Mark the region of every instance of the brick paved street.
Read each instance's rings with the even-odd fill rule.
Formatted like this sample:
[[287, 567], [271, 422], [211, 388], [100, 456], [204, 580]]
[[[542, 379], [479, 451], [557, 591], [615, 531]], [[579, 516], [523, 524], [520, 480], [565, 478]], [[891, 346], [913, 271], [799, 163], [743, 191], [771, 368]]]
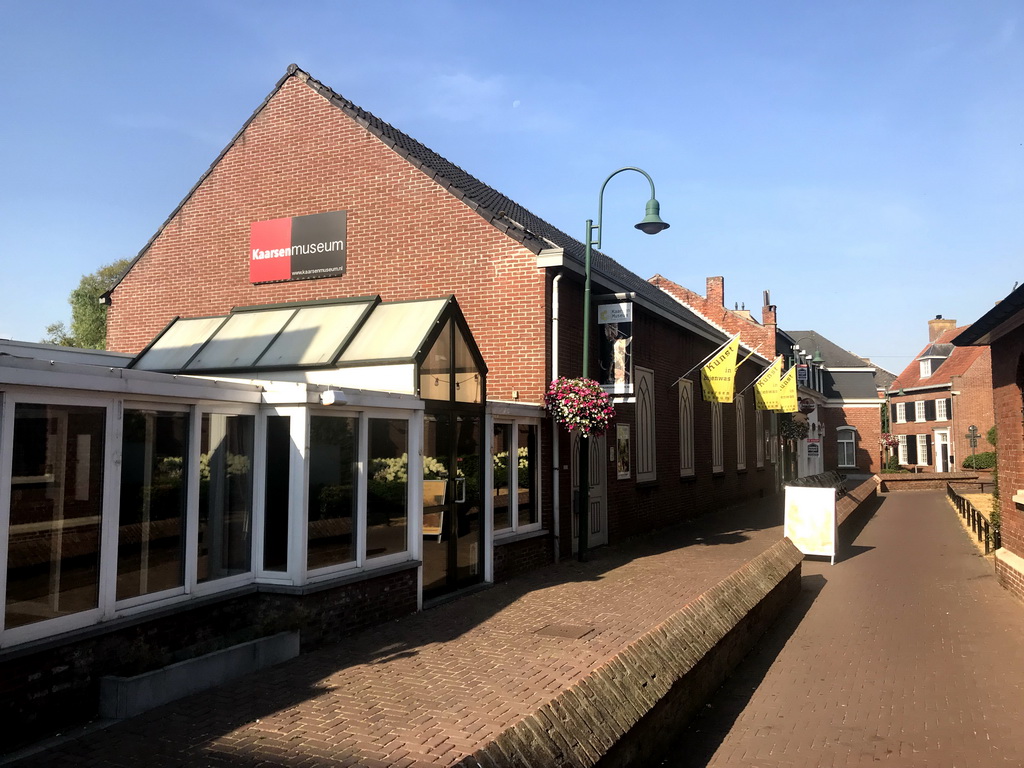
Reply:
[[[836, 565], [804, 561], [804, 592], [682, 736], [665, 768], [704, 766], [758, 768], [844, 767], [883, 764], [904, 767], [952, 768], [1024, 765], [1024, 607], [996, 584], [991, 563], [979, 555], [941, 492], [916, 492], [887, 496]], [[844, 534], [858, 534], [859, 516]]]
[[79, 766], [218, 766], [451, 765], [545, 703], [667, 617], [781, 539], [781, 503], [778, 499], [721, 512], [657, 535], [593, 552], [590, 563], [569, 561], [400, 620], [229, 685], [182, 700], [28, 757], [18, 765]]

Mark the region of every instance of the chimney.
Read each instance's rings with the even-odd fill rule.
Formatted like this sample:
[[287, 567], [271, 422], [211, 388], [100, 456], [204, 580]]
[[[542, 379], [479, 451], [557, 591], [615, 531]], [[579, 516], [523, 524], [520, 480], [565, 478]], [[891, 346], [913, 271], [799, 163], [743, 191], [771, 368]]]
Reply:
[[706, 278], [706, 297], [709, 303], [715, 307], [724, 307], [724, 277], [720, 276], [715, 276]]
[[933, 343], [945, 332], [956, 328], [956, 319], [944, 319], [941, 315], [937, 315], [934, 319], [928, 321], [929, 333], [929, 343]]

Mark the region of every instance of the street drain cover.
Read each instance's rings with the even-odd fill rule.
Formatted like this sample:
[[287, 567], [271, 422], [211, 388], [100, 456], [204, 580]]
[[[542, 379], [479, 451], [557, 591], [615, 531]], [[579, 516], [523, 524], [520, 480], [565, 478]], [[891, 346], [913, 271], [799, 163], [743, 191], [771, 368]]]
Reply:
[[536, 631], [536, 634], [541, 635], [569, 639], [580, 639], [594, 631], [594, 627], [552, 624], [544, 627]]

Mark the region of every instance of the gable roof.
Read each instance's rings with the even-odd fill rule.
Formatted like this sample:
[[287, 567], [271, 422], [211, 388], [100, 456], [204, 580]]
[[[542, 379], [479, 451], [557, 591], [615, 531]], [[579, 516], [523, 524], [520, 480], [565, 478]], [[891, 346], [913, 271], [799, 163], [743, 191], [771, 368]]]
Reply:
[[[285, 74], [136, 256], [115, 283], [102, 297], [106, 300], [210, 175], [233, 146], [240, 141], [249, 126], [290, 78], [297, 78], [459, 199], [501, 231], [538, 255], [543, 251], [559, 250], [582, 271], [585, 249], [584, 244], [531, 212], [416, 140], [348, 100], [302, 70], [295, 64], [290, 64]], [[592, 277], [597, 283], [603, 279], [617, 289], [634, 293], [647, 304], [700, 334], [717, 341], [726, 338], [720, 329], [706, 322], [704, 318], [677, 302], [639, 276], [599, 251], [592, 250]]]
[[[951, 377], [964, 374], [984, 354], [985, 348], [957, 346], [955, 341], [960, 334], [968, 330], [971, 326], [963, 326], [945, 331], [933, 342], [928, 343], [908, 366], [897, 377], [901, 389], [936, 387], [951, 385]], [[927, 357], [934, 357], [933, 352], [950, 349], [949, 356], [938, 366], [930, 376], [922, 378], [920, 374], [920, 361]], [[895, 394], [897, 389], [890, 384], [890, 393]]]
[[785, 334], [801, 345], [801, 349], [808, 350], [813, 348], [804, 345], [805, 336], [814, 342], [813, 350], [819, 352], [824, 361], [823, 365], [827, 368], [876, 368], [870, 362], [844, 349], [815, 331], [793, 331], [785, 330]]
[[952, 342], [957, 346], [976, 345], [989, 345], [1006, 333], [1024, 324], [1024, 285], [1014, 287], [1013, 291], [969, 327]]

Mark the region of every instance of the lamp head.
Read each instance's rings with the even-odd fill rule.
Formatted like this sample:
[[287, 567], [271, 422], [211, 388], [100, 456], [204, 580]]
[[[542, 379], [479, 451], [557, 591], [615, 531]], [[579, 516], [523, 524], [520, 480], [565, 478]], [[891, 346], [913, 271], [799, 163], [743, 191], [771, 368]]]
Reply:
[[820, 350], [816, 349], [814, 355], [812, 362], [816, 364], [823, 364], [824, 360], [820, 352]]
[[634, 226], [639, 230], [650, 235], [656, 234], [668, 228], [671, 226], [660, 218], [660, 203], [653, 197], [646, 203], [646, 214], [643, 220]]

